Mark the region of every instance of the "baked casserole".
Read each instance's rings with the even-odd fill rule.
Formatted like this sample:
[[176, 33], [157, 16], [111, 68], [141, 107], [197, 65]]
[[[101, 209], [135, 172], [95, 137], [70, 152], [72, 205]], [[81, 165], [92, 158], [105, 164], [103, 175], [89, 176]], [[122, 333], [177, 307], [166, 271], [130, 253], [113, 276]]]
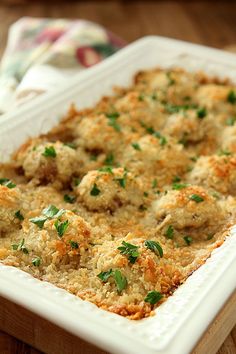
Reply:
[[236, 218], [236, 88], [231, 83], [208, 78], [202, 73], [190, 73], [177, 69], [166, 70], [156, 69], [137, 73], [132, 86], [127, 89], [116, 88], [113, 96], [103, 98], [94, 108], [78, 111], [73, 105], [61, 123], [46, 135], [30, 139], [16, 152], [9, 163], [0, 165], [0, 259], [3, 264], [17, 267], [44, 281], [50, 282], [104, 309], [132, 319], [140, 319], [153, 314], [153, 310], [170, 296], [180, 284], [210, 256], [212, 251], [222, 244]]

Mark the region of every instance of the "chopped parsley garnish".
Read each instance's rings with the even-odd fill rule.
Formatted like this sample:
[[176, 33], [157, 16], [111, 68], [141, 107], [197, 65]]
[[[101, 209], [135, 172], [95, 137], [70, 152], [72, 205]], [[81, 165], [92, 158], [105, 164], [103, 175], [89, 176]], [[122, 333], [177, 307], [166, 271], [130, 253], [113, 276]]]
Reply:
[[114, 278], [117, 288], [118, 293], [121, 294], [122, 291], [126, 288], [128, 283], [127, 282], [127, 278], [123, 275], [122, 274], [120, 270], [116, 269], [113, 274]]
[[43, 215], [33, 218], [29, 219], [29, 221], [33, 223], [39, 227], [41, 229], [43, 228], [44, 224], [48, 219], [57, 218], [58, 218], [64, 214], [65, 210], [63, 209], [59, 209], [53, 205], [49, 205], [47, 208], [43, 209], [42, 213]]
[[155, 132], [156, 131], [152, 128], [154, 127], [150, 127], [146, 125], [143, 121], [140, 121], [141, 126], [144, 128], [145, 128], [146, 132], [149, 134], [154, 134]]
[[235, 91], [231, 90], [230, 90], [227, 96], [227, 101], [232, 104], [235, 104], [236, 102], [236, 95]]
[[59, 237], [62, 237], [66, 231], [66, 229], [67, 229], [69, 225], [69, 221], [67, 220], [63, 222], [61, 222], [58, 220], [56, 220], [54, 224], [55, 227], [57, 231]]
[[234, 125], [236, 121], [236, 117], [229, 117], [228, 119], [227, 117], [226, 124], [228, 126], [233, 126]]
[[36, 257], [32, 260], [32, 264], [37, 267], [39, 267], [41, 263], [41, 258], [40, 257]]
[[148, 197], [148, 192], [145, 191], [143, 194], [145, 197]]
[[153, 190], [155, 188], [157, 188], [158, 184], [156, 177], [152, 182], [152, 186]]
[[192, 243], [193, 240], [192, 237], [188, 236], [183, 237], [184, 240], [188, 246]]
[[104, 271], [100, 273], [97, 275], [103, 282], [107, 282], [109, 278], [109, 277], [113, 275], [113, 270], [111, 269], [107, 271]]
[[57, 155], [54, 147], [52, 146], [48, 147], [45, 147], [45, 149], [43, 153], [42, 154], [43, 156], [48, 157], [55, 158]]
[[208, 234], [207, 236], [207, 240], [211, 240], [214, 236], [214, 234]]
[[169, 225], [165, 233], [165, 236], [169, 239], [173, 239], [174, 235], [174, 229], [172, 225]]
[[205, 107], [201, 107], [203, 108], [199, 108], [197, 111], [197, 117], [200, 119], [204, 119], [202, 118], [206, 117], [207, 113], [207, 111]]
[[141, 151], [141, 148], [139, 144], [134, 142], [134, 143], [131, 144], [134, 149], [140, 151]]
[[120, 126], [117, 122], [118, 117], [119, 119], [120, 114], [117, 112], [113, 112], [115, 113], [107, 113], [106, 116], [109, 120], [109, 121], [108, 125], [113, 127], [116, 131], [120, 132], [121, 131], [121, 127]]
[[160, 133], [160, 132], [154, 130], [154, 128], [152, 127], [147, 126], [143, 121], [140, 121], [141, 126], [145, 129], [147, 133], [153, 135], [160, 140], [160, 145], [163, 146], [167, 143], [167, 139], [163, 136]]
[[48, 218], [44, 216], [41, 216], [37, 217], [29, 219], [29, 221], [33, 223], [39, 227], [41, 229], [43, 228], [44, 224], [47, 220]]
[[125, 171], [123, 177], [121, 178], [116, 178], [115, 180], [119, 183], [122, 188], [125, 188], [126, 187], [127, 177], [127, 171]]
[[97, 186], [95, 182], [93, 186], [93, 187], [90, 192], [90, 195], [94, 196], [98, 196], [99, 195], [101, 191], [100, 190]]
[[152, 101], [153, 100], [157, 100], [158, 98], [156, 93], [154, 92], [151, 96]]
[[142, 211], [148, 210], [147, 209], [147, 207], [146, 206], [142, 204], [142, 205], [139, 206], [139, 210]]
[[191, 194], [193, 195], [189, 196], [189, 199], [196, 202], [197, 203], [203, 202], [204, 200], [204, 198], [199, 195], [195, 194]]
[[181, 111], [181, 110], [185, 111], [189, 109], [194, 109], [194, 108], [196, 109], [197, 108], [196, 104], [193, 104], [189, 105], [191, 104], [181, 105], [176, 105], [169, 103], [163, 102], [166, 110], [169, 113], [177, 113]]
[[18, 243], [20, 244], [14, 244], [12, 245], [12, 249], [16, 251], [21, 251], [26, 254], [30, 253], [29, 252], [25, 245], [25, 240], [24, 238]]
[[71, 142], [66, 142], [68, 143], [64, 143], [64, 145], [71, 148], [72, 149], [76, 149], [76, 147], [77, 147], [75, 143]]
[[107, 155], [105, 161], [103, 162], [107, 165], [113, 165], [114, 163], [114, 155], [111, 153]]
[[171, 74], [171, 72], [167, 72], [166, 74], [168, 81], [168, 86], [171, 86], [177, 82], [171, 77], [172, 72]]
[[197, 156], [192, 156], [194, 157], [190, 157], [190, 160], [194, 162], [195, 162], [199, 159], [198, 158]]
[[162, 146], [163, 146], [167, 143], [167, 139], [158, 132], [157, 131], [153, 133], [154, 136], [159, 139], [161, 147]]
[[225, 149], [226, 150], [222, 149], [221, 149], [218, 154], [220, 156], [230, 156], [232, 153], [229, 151]]
[[172, 181], [173, 183], [177, 183], [181, 181], [181, 178], [178, 176], [174, 176]]
[[81, 179], [77, 177], [78, 178], [74, 178], [73, 182], [75, 186], [78, 186], [80, 184], [81, 180]]
[[113, 168], [110, 166], [106, 166], [99, 168], [99, 170], [97, 171], [101, 172], [113, 174]]
[[17, 187], [15, 186], [17, 185], [10, 180], [6, 178], [0, 178], [0, 185], [3, 185], [10, 189]]
[[19, 210], [15, 212], [15, 217], [19, 219], [21, 221], [25, 220], [24, 219], [24, 216], [22, 215], [20, 210]]
[[134, 264], [139, 255], [138, 248], [139, 247], [132, 244], [128, 243], [124, 241], [122, 241], [122, 245], [124, 245], [117, 248], [120, 252], [123, 255], [127, 255], [130, 262], [130, 263]]
[[140, 101], [144, 101], [144, 94], [140, 94], [138, 97], [139, 102]]
[[116, 119], [120, 117], [120, 114], [118, 112], [115, 112], [111, 113], [106, 113], [106, 117], [110, 119]]
[[185, 183], [173, 183], [172, 185], [172, 189], [175, 190], [180, 190], [185, 188], [189, 185]]
[[76, 198], [76, 196], [65, 194], [64, 197], [64, 201], [68, 203], [73, 204], [75, 202]]
[[161, 256], [159, 257], [163, 257], [163, 250], [161, 246], [158, 242], [150, 240], [146, 240], [144, 244], [145, 244], [146, 247], [155, 253], [155, 254]]
[[78, 243], [76, 241], [70, 240], [69, 242], [72, 249], [78, 249], [79, 247]]
[[46, 216], [48, 218], [54, 218], [52, 217], [58, 218], [63, 215], [65, 211], [64, 209], [60, 209], [60, 211], [56, 206], [52, 205], [49, 205], [47, 208], [43, 209], [42, 214]]
[[148, 292], [147, 296], [145, 297], [144, 301], [150, 303], [151, 305], [155, 305], [158, 302], [163, 298], [163, 295], [161, 293], [154, 290], [155, 291], [152, 291]]

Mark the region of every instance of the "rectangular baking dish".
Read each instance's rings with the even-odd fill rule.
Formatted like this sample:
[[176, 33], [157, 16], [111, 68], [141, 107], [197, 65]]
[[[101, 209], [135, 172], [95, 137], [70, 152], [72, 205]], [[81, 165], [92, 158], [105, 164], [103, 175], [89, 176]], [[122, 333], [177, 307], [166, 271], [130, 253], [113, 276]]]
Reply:
[[[174, 295], [158, 308], [155, 316], [139, 321], [132, 321], [117, 315], [105, 311], [88, 302], [82, 300], [69, 293], [50, 284], [38, 280], [18, 269], [0, 264], [0, 295], [12, 301], [21, 305], [76, 335], [111, 353], [138, 354], [185, 354], [190, 352], [210, 323], [236, 288], [236, 227], [233, 227], [229, 236], [225, 242], [220, 248], [216, 249], [206, 263], [190, 276], [184, 284], [178, 288]], [[236, 56], [222, 51], [166, 38], [151, 36], [138, 40], [102, 63], [77, 75], [65, 87], [60, 87], [55, 91], [44, 95], [0, 118], [0, 161], [6, 161], [11, 153], [29, 137], [44, 133], [56, 124], [67, 110], [70, 103], [75, 102], [78, 108], [89, 107], [105, 94], [110, 94], [114, 85], [125, 86], [131, 83], [132, 77], [138, 70], [156, 67], [181, 67], [190, 71], [205, 71], [209, 76], [228, 77], [236, 84]]]

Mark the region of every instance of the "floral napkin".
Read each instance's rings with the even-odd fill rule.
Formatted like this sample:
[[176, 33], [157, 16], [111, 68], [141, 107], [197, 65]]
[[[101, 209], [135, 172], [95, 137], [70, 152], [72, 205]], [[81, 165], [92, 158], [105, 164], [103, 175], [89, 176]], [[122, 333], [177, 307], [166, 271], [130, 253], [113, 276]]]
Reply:
[[99, 25], [85, 20], [47, 19], [24, 17], [17, 21], [10, 27], [7, 46], [0, 65], [0, 113], [4, 113], [22, 103], [46, 91], [51, 90], [66, 81], [76, 73], [97, 63], [116, 52], [126, 44], [123, 40]]

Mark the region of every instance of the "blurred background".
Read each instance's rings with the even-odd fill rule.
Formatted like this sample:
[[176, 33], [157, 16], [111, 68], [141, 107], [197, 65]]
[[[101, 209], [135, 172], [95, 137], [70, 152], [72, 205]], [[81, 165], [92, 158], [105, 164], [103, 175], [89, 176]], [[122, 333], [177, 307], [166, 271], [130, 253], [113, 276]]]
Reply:
[[100, 0], [87, 1], [53, 0], [0, 0], [0, 55], [2, 54], [6, 44], [8, 29], [11, 24], [22, 16], [31, 16], [56, 18], [61, 17], [73, 19], [82, 18], [93, 21], [102, 25], [129, 42], [133, 41], [139, 37], [151, 34], [166, 36], [220, 48], [224, 47], [233, 46], [236, 42], [236, 1], [219, 1], [215, 0], [201, 1], [188, 0], [182, 1], [138, 1]]

